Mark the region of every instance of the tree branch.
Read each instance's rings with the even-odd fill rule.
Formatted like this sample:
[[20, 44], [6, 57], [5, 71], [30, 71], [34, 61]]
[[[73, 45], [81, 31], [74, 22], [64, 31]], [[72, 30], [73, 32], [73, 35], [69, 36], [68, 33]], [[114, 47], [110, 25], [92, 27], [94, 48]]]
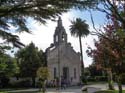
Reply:
[[[116, 8], [111, 2], [110, 0], [107, 0], [108, 3], [111, 6], [112, 9], [114, 9], [112, 10], [110, 9], [113, 12], [116, 14], [114, 15], [116, 18], [117, 19], [123, 23], [125, 23], [125, 20], [123, 19], [123, 17], [121, 17], [121, 16]], [[113, 10], [115, 10], [113, 11]]]

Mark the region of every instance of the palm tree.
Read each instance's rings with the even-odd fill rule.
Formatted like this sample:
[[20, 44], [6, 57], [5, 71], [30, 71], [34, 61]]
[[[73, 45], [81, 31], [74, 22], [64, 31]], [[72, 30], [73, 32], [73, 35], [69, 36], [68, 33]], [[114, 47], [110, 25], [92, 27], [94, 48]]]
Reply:
[[89, 30], [89, 26], [86, 22], [85, 24], [86, 21], [79, 18], [76, 18], [76, 20], [71, 21], [70, 29], [71, 35], [79, 38], [80, 49], [81, 57], [81, 76], [85, 75], [84, 74], [84, 64], [83, 59], [82, 46], [81, 38], [87, 36], [88, 35], [90, 31]]

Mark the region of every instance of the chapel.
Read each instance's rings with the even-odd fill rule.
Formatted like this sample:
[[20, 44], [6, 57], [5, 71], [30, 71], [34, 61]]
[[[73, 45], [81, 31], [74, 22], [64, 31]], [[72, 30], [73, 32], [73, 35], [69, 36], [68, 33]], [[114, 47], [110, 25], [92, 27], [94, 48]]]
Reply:
[[50, 74], [49, 80], [53, 80], [57, 78], [59, 78], [61, 81], [61, 78], [65, 79], [66, 82], [70, 85], [75, 85], [79, 83], [80, 83], [81, 67], [80, 57], [80, 53], [75, 51], [71, 45], [71, 43], [67, 42], [68, 39], [67, 34], [64, 27], [62, 23], [62, 20], [60, 16], [57, 22], [57, 26], [55, 30], [55, 32], [53, 36], [53, 43], [49, 45], [51, 46], [47, 48], [47, 64]]

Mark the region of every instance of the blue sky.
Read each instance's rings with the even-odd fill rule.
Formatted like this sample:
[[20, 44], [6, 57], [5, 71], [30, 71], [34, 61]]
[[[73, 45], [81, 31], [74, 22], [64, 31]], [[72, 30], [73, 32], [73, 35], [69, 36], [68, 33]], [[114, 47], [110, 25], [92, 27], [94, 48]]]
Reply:
[[[15, 33], [13, 34], [19, 35], [21, 42], [22, 42], [27, 45], [28, 44], [31, 42], [34, 42], [36, 46], [40, 49], [44, 50], [48, 47], [49, 47], [52, 42], [53, 44], [53, 36], [55, 29], [56, 25], [57, 27], [57, 22], [47, 21], [47, 24], [46, 25], [40, 24], [32, 20], [27, 21], [29, 22], [28, 26], [31, 28], [32, 32], [32, 34], [24, 33], [26, 32], [22, 33]], [[90, 16], [90, 13], [87, 11], [71, 10], [73, 11], [71, 11], [67, 13], [65, 13], [61, 16], [64, 28], [66, 29], [66, 33], [68, 34], [68, 42], [72, 42], [71, 43], [74, 49], [78, 52], [79, 50], [79, 40], [77, 38], [73, 37], [71, 37], [69, 29], [70, 23], [71, 25], [70, 21], [78, 17], [83, 18], [81, 19], [86, 20], [86, 23], [88, 23], [90, 27], [90, 30], [93, 31], [92, 24]], [[94, 36], [89, 35], [89, 36], [85, 37], [87, 38], [82, 38], [83, 49], [83, 53], [84, 59], [83, 58], [86, 67], [90, 65], [92, 63], [92, 59], [88, 57], [87, 57], [86, 53], [87, 47], [88, 45], [94, 48], [93, 38], [94, 39], [98, 37]], [[95, 24], [96, 27], [100, 27], [99, 26], [104, 24], [105, 22], [105, 15], [103, 13], [95, 11], [92, 11], [93, 17]], [[12, 26], [11, 29], [14, 29]], [[57, 17], [56, 21], [58, 19]]]

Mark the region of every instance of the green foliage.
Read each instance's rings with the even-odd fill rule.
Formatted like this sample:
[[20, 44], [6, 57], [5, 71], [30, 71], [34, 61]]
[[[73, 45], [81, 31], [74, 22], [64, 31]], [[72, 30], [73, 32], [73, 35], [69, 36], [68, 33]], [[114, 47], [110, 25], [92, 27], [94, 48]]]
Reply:
[[125, 39], [125, 30], [123, 29], [119, 29], [117, 30], [116, 31], [116, 35], [122, 39]]
[[125, 84], [125, 73], [123, 73], [122, 76], [121, 80], [122, 84]]
[[106, 90], [104, 91], [99, 91], [94, 93], [117, 93], [117, 92], [110, 90]]
[[12, 76], [17, 73], [19, 72], [19, 68], [15, 59], [10, 57], [11, 56], [5, 55], [7, 54], [2, 54], [0, 58], [0, 75], [1, 77], [5, 76], [8, 77]]
[[39, 82], [40, 90], [41, 92], [41, 86], [42, 88], [42, 92], [45, 93], [46, 88], [45, 90], [46, 83], [45, 85], [45, 79], [46, 81], [49, 76], [49, 72], [47, 67], [40, 67], [37, 71], [37, 77], [39, 78]]
[[35, 87], [35, 80], [37, 73], [36, 73], [39, 67], [44, 66], [46, 63], [45, 64], [46, 60], [44, 54], [42, 50], [39, 51], [37, 47], [34, 47], [36, 46], [32, 43], [29, 44], [29, 45], [24, 48], [23, 48], [16, 53], [16, 57], [17, 57], [20, 69], [20, 76], [23, 77], [31, 77], [32, 79], [32, 86]]
[[49, 72], [47, 67], [40, 67], [37, 71], [37, 76], [39, 79], [46, 80], [49, 76]]
[[97, 76], [103, 76], [103, 72], [105, 72], [101, 69], [97, 69], [96, 65], [94, 64], [93, 64], [88, 67], [90, 74], [90, 76], [94, 77]]
[[[14, 35], [10, 33], [1, 29], [1, 26], [0, 26], [0, 37], [5, 41], [4, 43], [1, 43], [1, 44], [4, 44], [6, 42], [12, 43], [14, 47], [15, 46], [15, 47], [21, 48], [23, 46], [25, 45], [19, 41], [19, 37], [17, 35]], [[1, 45], [0, 46], [1, 47]], [[1, 25], [1, 24], [0, 24]]]
[[[118, 93], [118, 90], [105, 90], [96, 92], [94, 93]], [[125, 90], [123, 90], [123, 93], [125, 93]]]
[[2, 45], [0, 45], [0, 55], [4, 53], [6, 49], [7, 50], [10, 50], [12, 48], [10, 46]]
[[16, 53], [16, 56], [18, 60], [20, 68], [20, 72], [21, 76], [26, 77], [36, 77], [36, 73], [37, 69], [45, 64], [44, 61], [45, 63], [44, 59], [45, 60], [43, 55], [45, 54], [43, 53], [41, 49], [40, 52], [37, 47], [34, 47], [36, 46], [32, 43], [29, 44], [29, 45], [24, 48], [20, 50]]
[[71, 8], [73, 4], [70, 0], [70, 3], [69, 1], [61, 0], [60, 1], [56, 0], [52, 1], [54, 0], [25, 0], [21, 1], [17, 0], [2, 0], [1, 4], [0, 5], [0, 15], [1, 27], [5, 28], [7, 31], [9, 28], [10, 23], [12, 26], [16, 27], [18, 31], [23, 31], [30, 32], [27, 26], [26, 25], [26, 19], [29, 17], [33, 18], [33, 19], [42, 23], [45, 23], [46, 19], [50, 19], [55, 17], [63, 12], [67, 11], [65, 10]]
[[[93, 0], [98, 2], [97, 6], [96, 5], [96, 10], [100, 11], [107, 14], [106, 15], [106, 16], [108, 20], [107, 26], [103, 28], [105, 29], [103, 30], [99, 30], [95, 29], [96, 31], [94, 33], [99, 36], [99, 41], [95, 43], [96, 49], [90, 51], [93, 51], [93, 54], [91, 55], [95, 60], [96, 64], [98, 64], [98, 68], [102, 68], [108, 71], [110, 71], [116, 74], [117, 76], [118, 85], [119, 89], [119, 93], [122, 93], [121, 76], [122, 73], [124, 73], [124, 69], [125, 51], [125, 44], [124, 46], [125, 40], [125, 18], [124, 13], [125, 15], [125, 10], [124, 5], [125, 7], [125, 1], [123, 0]], [[98, 5], [100, 2], [101, 4], [101, 6]], [[94, 26], [94, 21], [93, 24]], [[86, 0], [88, 1], [90, 0]], [[92, 20], [92, 17], [91, 18]]]
[[96, 79], [94, 78], [96, 77], [90, 77], [86, 79], [88, 80], [86, 81], [91, 82], [96, 82], [97, 83]]
[[89, 30], [89, 26], [86, 22], [86, 21], [79, 18], [75, 19], [77, 20], [71, 21], [72, 26], [71, 24], [70, 27], [71, 35], [78, 37], [84, 37], [88, 35], [90, 31]]
[[31, 81], [28, 79], [23, 79], [25, 80], [20, 80], [16, 82], [13, 82], [11, 85], [12, 88], [27, 88], [31, 87]]

